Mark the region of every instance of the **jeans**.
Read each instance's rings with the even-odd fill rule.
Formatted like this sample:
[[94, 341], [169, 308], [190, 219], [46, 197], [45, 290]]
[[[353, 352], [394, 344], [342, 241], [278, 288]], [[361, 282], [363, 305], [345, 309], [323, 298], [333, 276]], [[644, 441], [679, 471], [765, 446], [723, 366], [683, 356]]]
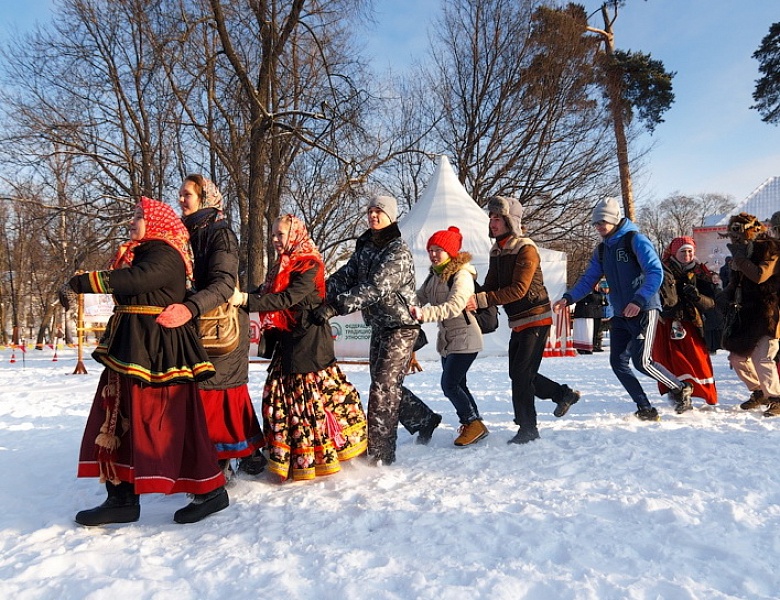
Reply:
[[451, 354], [441, 358], [442, 367], [441, 386], [443, 393], [455, 407], [460, 423], [465, 425], [480, 418], [476, 403], [467, 385], [467, 372], [477, 355], [476, 351], [475, 353]]

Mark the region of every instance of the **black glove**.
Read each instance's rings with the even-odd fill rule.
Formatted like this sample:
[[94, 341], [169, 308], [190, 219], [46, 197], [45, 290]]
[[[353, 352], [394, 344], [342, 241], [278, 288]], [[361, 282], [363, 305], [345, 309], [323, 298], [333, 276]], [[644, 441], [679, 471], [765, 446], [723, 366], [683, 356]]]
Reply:
[[698, 302], [701, 298], [701, 296], [694, 284], [687, 283], [682, 286], [681, 293], [685, 298], [694, 303]]
[[61, 287], [58, 292], [58, 299], [60, 303], [65, 310], [70, 310], [70, 308], [76, 306], [78, 301], [78, 295], [69, 282]]
[[326, 303], [323, 303], [311, 312], [311, 321], [318, 325], [322, 325], [328, 322], [330, 318], [338, 314], [337, 310], [332, 306]]

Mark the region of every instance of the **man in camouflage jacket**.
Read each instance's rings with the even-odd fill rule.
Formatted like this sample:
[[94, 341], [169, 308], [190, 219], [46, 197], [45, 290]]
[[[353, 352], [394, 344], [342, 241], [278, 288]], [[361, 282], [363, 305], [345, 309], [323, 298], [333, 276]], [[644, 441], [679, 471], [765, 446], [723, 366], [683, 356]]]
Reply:
[[327, 285], [327, 299], [318, 312], [320, 318], [328, 318], [337, 314], [344, 315], [360, 310], [366, 324], [372, 328], [369, 354], [371, 382], [368, 404], [369, 461], [386, 465], [394, 463], [399, 415], [403, 415], [404, 425], [410, 433], [419, 432], [421, 438], [426, 439], [442, 419], [402, 385], [419, 331], [419, 323], [410, 315], [409, 307], [416, 302], [415, 272], [411, 252], [401, 236], [397, 223], [397, 204], [394, 198], [387, 196], [376, 196], [369, 201], [368, 210], [369, 229], [358, 238], [354, 253], [345, 265], [328, 278]]

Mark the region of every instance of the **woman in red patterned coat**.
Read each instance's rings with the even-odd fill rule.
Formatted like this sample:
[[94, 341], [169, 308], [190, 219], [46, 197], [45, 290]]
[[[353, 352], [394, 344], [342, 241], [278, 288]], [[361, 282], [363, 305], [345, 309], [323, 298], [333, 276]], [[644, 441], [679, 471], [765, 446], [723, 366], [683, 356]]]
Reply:
[[[653, 359], [665, 367], [680, 380], [690, 382], [693, 386], [692, 396], [703, 399], [707, 405], [716, 405], [718, 401], [711, 358], [704, 337], [704, 313], [714, 307], [716, 290], [712, 272], [695, 258], [695, 241], [690, 237], [678, 237], [673, 239], [663, 255], [662, 260], [675, 276], [678, 301], [675, 306], [663, 309], [657, 328], [652, 353]], [[693, 408], [689, 397], [675, 399], [675, 412], [682, 413]], [[658, 383], [660, 394], [665, 394], [670, 390], [664, 384]]]
[[186, 229], [172, 208], [156, 200], [140, 198], [130, 229], [130, 241], [121, 246], [109, 270], [84, 273], [73, 277], [61, 292], [61, 302], [67, 308], [78, 293], [112, 293], [117, 306], [92, 357], [104, 366], [85, 429], [80, 451], [78, 477], [99, 477], [107, 486], [108, 498], [101, 506], [79, 512], [74, 519], [80, 524], [89, 526], [137, 521], [140, 515], [139, 493], [189, 493], [194, 495], [192, 502], [175, 513], [174, 520], [180, 523], [194, 522], [227, 507], [229, 502], [214, 448], [209, 439], [203, 409], [198, 392], [198, 382], [213, 376], [214, 370], [191, 322], [176, 328], [164, 328], [155, 321], [166, 305], [183, 301], [192, 269]]

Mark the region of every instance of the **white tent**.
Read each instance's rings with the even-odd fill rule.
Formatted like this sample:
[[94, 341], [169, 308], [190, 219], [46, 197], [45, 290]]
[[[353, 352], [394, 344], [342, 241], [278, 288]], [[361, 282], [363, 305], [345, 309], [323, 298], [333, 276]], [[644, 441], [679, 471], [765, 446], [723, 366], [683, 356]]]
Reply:
[[[471, 197], [457, 178], [446, 156], [442, 155], [422, 195], [408, 213], [399, 220], [399, 228], [413, 254], [418, 286], [422, 284], [429, 271], [430, 263], [426, 247], [427, 241], [434, 232], [454, 225], [459, 228], [463, 236], [462, 250], [472, 254], [472, 263], [478, 271], [478, 281], [482, 282], [487, 271], [492, 240], [489, 236], [488, 215]], [[566, 290], [566, 257], [565, 253], [539, 247], [545, 284], [552, 302], [561, 297]], [[506, 324], [506, 317], [501, 310], [499, 330], [485, 336], [483, 354], [505, 354], [508, 346], [509, 330]], [[434, 359], [439, 356], [435, 350], [437, 324], [426, 324], [425, 330], [430, 342], [419, 354], [419, 358]]]

